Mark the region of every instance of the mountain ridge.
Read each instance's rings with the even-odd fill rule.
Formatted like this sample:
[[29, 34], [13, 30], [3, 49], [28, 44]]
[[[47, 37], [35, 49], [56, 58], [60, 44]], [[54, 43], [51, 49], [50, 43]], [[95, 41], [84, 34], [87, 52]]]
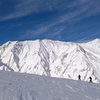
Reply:
[[100, 47], [100, 40], [98, 39], [85, 43], [81, 43], [65, 42], [49, 40], [44, 40], [26, 41], [20, 41], [22, 42], [14, 41], [15, 42], [10, 41], [0, 46], [0, 70], [12, 71], [17, 72], [27, 73], [43, 75], [47, 76], [65, 78], [69, 78], [77, 80], [78, 79], [78, 75], [81, 75], [81, 80], [85, 81], [89, 81], [89, 77], [92, 77], [93, 82], [97, 82], [97, 84], [100, 80], [100, 73], [99, 75], [100, 69], [100, 55], [99, 57], [100, 51], [99, 53]]

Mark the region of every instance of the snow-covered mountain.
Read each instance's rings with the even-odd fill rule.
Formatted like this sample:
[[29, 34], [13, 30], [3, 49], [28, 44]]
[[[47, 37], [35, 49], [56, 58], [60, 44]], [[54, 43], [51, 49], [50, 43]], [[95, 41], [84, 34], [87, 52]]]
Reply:
[[17, 72], [27, 73], [43, 75], [54, 77], [67, 78], [76, 79], [76, 80], [78, 79], [78, 75], [81, 75], [81, 80], [85, 81], [89, 81], [89, 78], [91, 75], [93, 82], [99, 82], [100, 80], [100, 40], [98, 39], [85, 43], [80, 43], [64, 42], [48, 40], [41, 40], [29, 41], [25, 41], [21, 42], [15, 41], [14, 42], [10, 41], [0, 46], [0, 70], [12, 71]]
[[84, 82], [80, 81], [65, 79], [57, 78], [53, 78], [45, 76], [34, 75], [30, 75], [23, 73], [24, 74], [19, 73], [3, 71], [0, 71], [0, 100], [100, 100], [100, 84], [96, 84], [88, 82]]

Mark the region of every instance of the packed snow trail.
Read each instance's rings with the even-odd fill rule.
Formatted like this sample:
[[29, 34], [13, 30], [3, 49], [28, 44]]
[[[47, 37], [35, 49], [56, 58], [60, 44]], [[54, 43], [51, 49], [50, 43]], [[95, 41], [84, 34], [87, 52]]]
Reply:
[[87, 82], [71, 80], [68, 79], [54, 78], [44, 76], [34, 75], [23, 74], [12, 72], [8, 72], [0, 71], [0, 100], [100, 100], [100, 84], [96, 84]]

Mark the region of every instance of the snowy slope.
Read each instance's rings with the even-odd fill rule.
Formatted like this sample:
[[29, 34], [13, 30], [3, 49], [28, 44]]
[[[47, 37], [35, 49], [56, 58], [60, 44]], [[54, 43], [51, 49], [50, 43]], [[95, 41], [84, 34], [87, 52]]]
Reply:
[[81, 75], [81, 80], [85, 81], [89, 81], [89, 77], [91, 76], [93, 80], [93, 82], [99, 82], [100, 80], [100, 40], [98, 39], [85, 43], [78, 43], [64, 42], [48, 40], [41, 40], [29, 41], [25, 41], [21, 42], [15, 41], [14, 42], [10, 41], [6, 43], [0, 47], [0, 70], [12, 71], [16, 72], [29, 73], [43, 75], [54, 77], [67, 78], [78, 80], [78, 75]]
[[23, 74], [12, 72], [8, 72], [0, 71], [0, 100], [100, 100], [100, 84], [96, 84], [88, 82], [84, 82], [80, 81], [72, 80], [58, 78], [54, 78], [43, 76], [33, 75]]

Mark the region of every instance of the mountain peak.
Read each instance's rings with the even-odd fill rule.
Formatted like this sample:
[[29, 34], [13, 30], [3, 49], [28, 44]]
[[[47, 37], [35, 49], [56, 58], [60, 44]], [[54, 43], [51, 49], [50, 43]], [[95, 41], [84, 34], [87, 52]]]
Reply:
[[[99, 80], [100, 74], [99, 76], [100, 66], [100, 58], [97, 51], [90, 50], [90, 44], [88, 43], [81, 44], [77, 43], [64, 42], [48, 40], [44, 39], [46, 40], [24, 41], [20, 42], [16, 41], [12, 42], [13, 41], [10, 41], [0, 47], [0, 69], [2, 70], [19, 72], [26, 73], [36, 74], [49, 76], [56, 77], [65, 78], [69, 78], [77, 80], [78, 79], [78, 75], [81, 75], [81, 80], [85, 81], [89, 81], [89, 77], [91, 76], [93, 80], [93, 82], [99, 82], [100, 78]], [[94, 48], [94, 45], [95, 44], [91, 43], [91, 48]], [[100, 47], [96, 50], [100, 51]], [[93, 41], [100, 41], [97, 39]], [[95, 45], [95, 48], [99, 46]]]

